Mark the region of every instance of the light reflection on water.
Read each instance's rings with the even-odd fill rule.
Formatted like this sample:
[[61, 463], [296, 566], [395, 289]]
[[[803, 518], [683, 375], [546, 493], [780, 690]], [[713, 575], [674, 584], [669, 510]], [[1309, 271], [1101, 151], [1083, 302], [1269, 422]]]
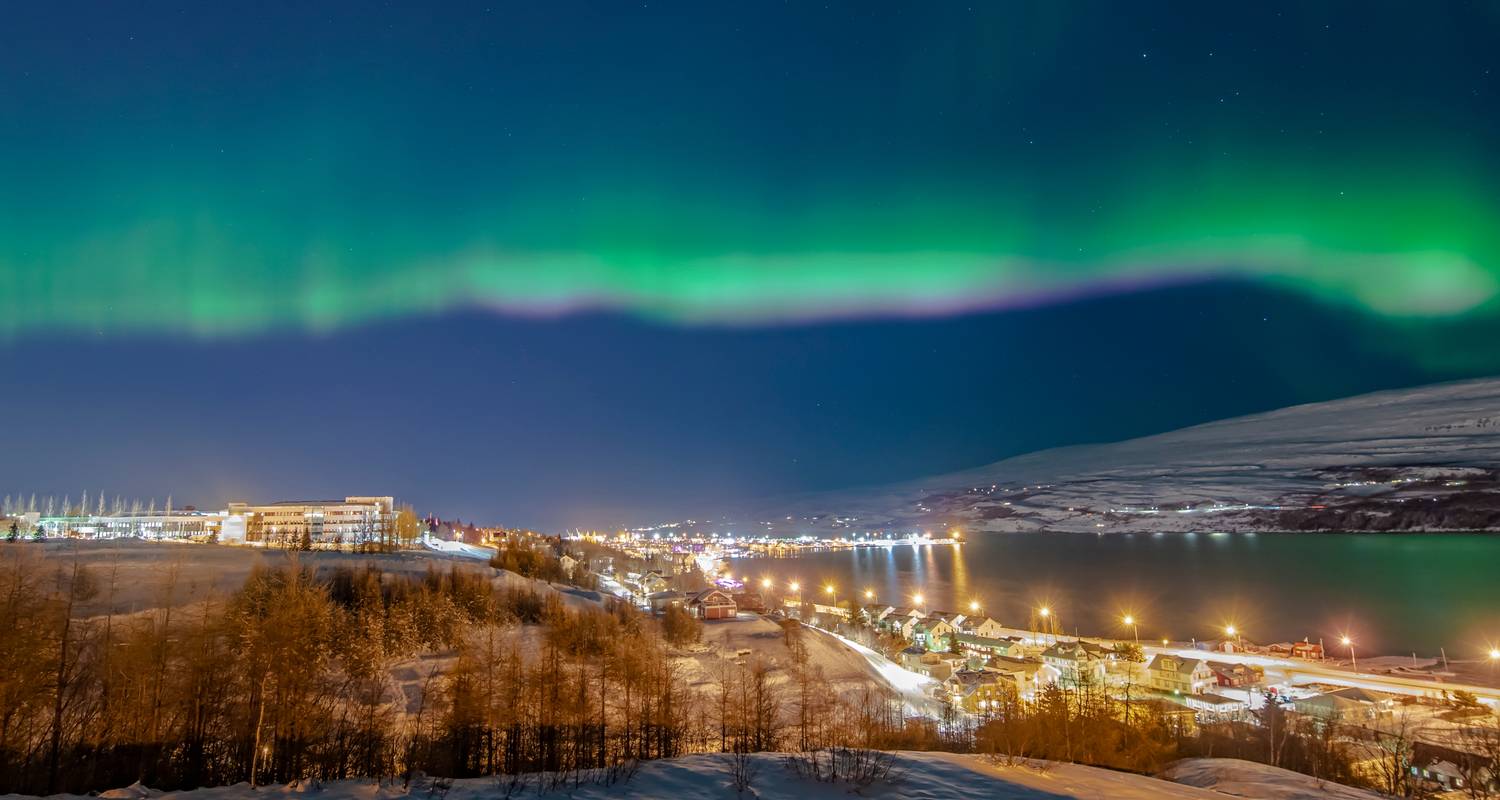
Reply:
[[975, 534], [957, 546], [872, 548], [736, 561], [734, 571], [812, 586], [836, 585], [840, 597], [863, 601], [863, 590], [874, 589], [878, 602], [907, 606], [920, 590], [928, 608], [966, 613], [970, 600], [979, 599], [986, 613], [1006, 624], [1024, 626], [1035, 608], [1044, 602], [1054, 610], [1064, 631], [1098, 635], [1128, 636], [1120, 617], [1129, 612], [1138, 618], [1141, 638], [1215, 638], [1231, 622], [1250, 639], [1263, 642], [1323, 638], [1331, 644], [1347, 632], [1368, 652], [1435, 654], [1441, 645], [1454, 658], [1473, 658], [1500, 639], [1500, 537], [1480, 534], [1217, 534]]

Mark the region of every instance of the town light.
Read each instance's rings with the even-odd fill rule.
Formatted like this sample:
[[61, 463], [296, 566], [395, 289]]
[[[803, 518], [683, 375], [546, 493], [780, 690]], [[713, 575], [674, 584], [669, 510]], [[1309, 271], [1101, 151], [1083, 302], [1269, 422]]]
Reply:
[[864, 593], [865, 599], [873, 599], [874, 593], [872, 589], [867, 589]]
[[1226, 626], [1225, 631], [1226, 635], [1233, 637], [1237, 635], [1237, 629], [1235, 625], [1231, 624]]
[[831, 585], [825, 585], [825, 593], [830, 595], [834, 594], [835, 588]]
[[767, 589], [771, 587], [772, 583], [771, 579], [765, 577], [761, 582], [762, 587]]
[[1492, 648], [1489, 652], [1489, 657], [1491, 660], [1500, 661], [1500, 648]]
[[1044, 618], [1050, 616], [1050, 607], [1044, 606], [1039, 609], [1039, 615]]
[[789, 589], [794, 593], [800, 591], [800, 583], [794, 581], [789, 584]]
[[1348, 648], [1351, 660], [1351, 668], [1356, 671], [1358, 670], [1357, 659], [1354, 649], [1354, 643], [1351, 637], [1344, 635], [1341, 638], [1341, 643]]
[[977, 599], [971, 601], [969, 605], [970, 612], [975, 612], [977, 613], [980, 609], [980, 604]]
[[1133, 616], [1127, 614], [1123, 618], [1123, 623], [1128, 626], [1133, 626], [1135, 623]]
[[913, 594], [913, 602], [918, 606], [923, 605], [923, 596], [921, 593]]

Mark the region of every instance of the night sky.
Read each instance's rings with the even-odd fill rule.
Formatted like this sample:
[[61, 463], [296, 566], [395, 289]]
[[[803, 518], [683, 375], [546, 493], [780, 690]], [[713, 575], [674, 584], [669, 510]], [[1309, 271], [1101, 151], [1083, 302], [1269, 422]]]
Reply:
[[1300, 402], [1500, 371], [1500, 4], [1492, 3], [1042, 3], [153, 3], [7, 3], [0, 36], [0, 493], [172, 495], [178, 504], [391, 493], [427, 512], [516, 525], [608, 524], [704, 512], [751, 497], [908, 479], [1056, 445], [1123, 438]]

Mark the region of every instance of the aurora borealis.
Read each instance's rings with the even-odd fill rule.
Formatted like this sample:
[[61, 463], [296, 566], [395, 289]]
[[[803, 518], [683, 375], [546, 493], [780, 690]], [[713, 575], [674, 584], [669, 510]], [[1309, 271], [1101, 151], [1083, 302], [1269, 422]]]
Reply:
[[258, 16], [250, 8], [22, 9], [1, 62], [6, 121], [0, 139], [0, 328], [14, 336], [53, 329], [240, 335], [284, 327], [315, 330], [468, 308], [534, 316], [591, 307], [680, 323], [754, 324], [945, 313], [1040, 304], [1088, 295], [1224, 278], [1249, 278], [1378, 315], [1405, 319], [1492, 313], [1500, 281], [1500, 167], [1492, 47], [1494, 6], [1453, 4], [1445, 12], [1357, 14], [1365, 6], [1303, 5], [1151, 15], [1087, 3], [1024, 7], [743, 8], [728, 16], [689, 4], [639, 8], [560, 4], [542, 10], [459, 5], [433, 18], [416, 6], [346, 14], [284, 8]]
[[[1162, 2], [715, 4], [686, 2], [146, 3], [31, 2], [8, 5], [0, 31], [0, 374], [11, 375], [9, 461], [6, 491], [101, 492], [199, 499], [388, 492], [453, 513], [541, 524], [597, 522], [710, 500], [893, 481], [973, 466], [1033, 449], [1134, 436], [1290, 404], [1500, 371], [1500, 191], [1500, 9], [1494, 3], [1255, 3], [1234, 7]], [[62, 437], [89, 442], [86, 479]]]

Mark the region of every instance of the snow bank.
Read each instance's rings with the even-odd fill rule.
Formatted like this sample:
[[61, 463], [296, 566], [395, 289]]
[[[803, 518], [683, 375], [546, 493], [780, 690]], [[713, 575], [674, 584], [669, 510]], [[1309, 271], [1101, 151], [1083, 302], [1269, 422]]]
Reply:
[[[994, 765], [978, 756], [904, 752], [895, 754], [895, 778], [860, 788], [857, 796], [927, 800], [1062, 800], [1068, 798], [1127, 800], [1223, 800], [1223, 795], [1158, 779], [1073, 765], [1045, 764], [1040, 767]], [[586, 786], [541, 795], [591, 800], [610, 798], [735, 798], [728, 758], [722, 755], [696, 755], [645, 763], [627, 783], [610, 786]], [[312, 795], [329, 800], [388, 800], [444, 797], [428, 780], [416, 780], [407, 788], [350, 780], [315, 786], [266, 786], [252, 791], [247, 784], [179, 792], [142, 792], [136, 786], [123, 796], [134, 800], [149, 797], [165, 800], [273, 800], [291, 795]], [[758, 754], [751, 757], [756, 773], [749, 792], [739, 796], [764, 800], [845, 800], [857, 786], [821, 783], [799, 777], [784, 766], [781, 755]], [[445, 800], [488, 800], [506, 795], [496, 778], [454, 780]], [[537, 796], [533, 783], [525, 790], [525, 796]], [[6, 795], [2, 800], [27, 800], [18, 795]], [[65, 794], [55, 800], [72, 800]]]
[[1210, 789], [1224, 794], [1261, 800], [1381, 800], [1385, 795], [1321, 781], [1312, 777], [1263, 764], [1236, 759], [1202, 758], [1184, 760], [1174, 764], [1163, 773], [1163, 778], [1186, 785]]

